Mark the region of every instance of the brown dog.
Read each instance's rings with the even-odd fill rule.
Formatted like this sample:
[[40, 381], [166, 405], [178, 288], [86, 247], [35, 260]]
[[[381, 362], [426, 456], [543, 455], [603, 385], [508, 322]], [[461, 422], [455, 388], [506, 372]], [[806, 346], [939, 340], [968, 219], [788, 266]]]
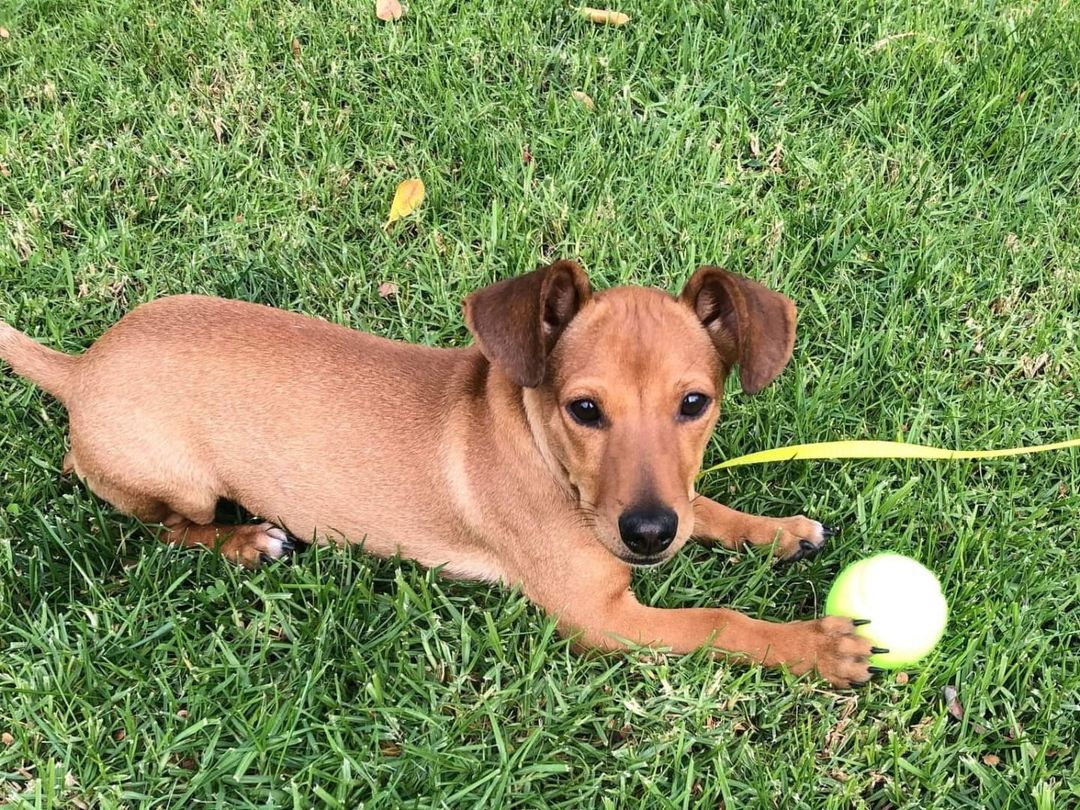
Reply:
[[[803, 673], [813, 668], [838, 687], [867, 681], [871, 648], [848, 619], [828, 618], [783, 624], [756, 620], [727, 609], [659, 609], [641, 605], [630, 590], [631, 566], [661, 564], [691, 537], [732, 547], [743, 542], [770, 545], [786, 560], [816, 554], [830, 532], [805, 517], [774, 519], [742, 514], [694, 493], [694, 481], [718, 414], [724, 379], [737, 363], [743, 390], [754, 394], [780, 373], [790, 358], [796, 326], [793, 302], [745, 278], [711, 267], [699, 268], [678, 299], [655, 289], [617, 288], [595, 294], [578, 264], [564, 261], [479, 290], [465, 300], [465, 319], [477, 345], [459, 350], [400, 344], [332, 324], [248, 303], [189, 296], [162, 299], [134, 309], [78, 358], [51, 351], [0, 322], [0, 358], [63, 402], [70, 414], [71, 449], [66, 461], [97, 495], [142, 520], [163, 523], [167, 542], [213, 547], [248, 567], [288, 553], [294, 536], [317, 542], [358, 541], [378, 556], [398, 553], [458, 577], [516, 584], [587, 646], [612, 649], [631, 643], [662, 646], [682, 654], [707, 645], [742, 658]], [[229, 528], [212, 524], [219, 499], [233, 501], [270, 522]]]

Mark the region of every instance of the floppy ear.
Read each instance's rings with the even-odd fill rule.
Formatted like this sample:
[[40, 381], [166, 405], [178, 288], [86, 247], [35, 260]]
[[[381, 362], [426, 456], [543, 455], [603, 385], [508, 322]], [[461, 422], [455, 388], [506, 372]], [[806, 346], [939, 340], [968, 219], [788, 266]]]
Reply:
[[472, 293], [464, 301], [465, 321], [483, 354], [511, 380], [522, 387], [536, 387], [543, 382], [547, 358], [560, 335], [591, 294], [591, 286], [582, 269], [574, 261], [560, 260], [550, 265], [520, 276], [501, 281]]
[[680, 297], [695, 313], [709, 333], [720, 355], [729, 366], [737, 363], [740, 368], [740, 379], [744, 392], [754, 395], [779, 375], [791, 357], [795, 337], [796, 307], [790, 299], [747, 278], [716, 267], [699, 267], [685, 285]]

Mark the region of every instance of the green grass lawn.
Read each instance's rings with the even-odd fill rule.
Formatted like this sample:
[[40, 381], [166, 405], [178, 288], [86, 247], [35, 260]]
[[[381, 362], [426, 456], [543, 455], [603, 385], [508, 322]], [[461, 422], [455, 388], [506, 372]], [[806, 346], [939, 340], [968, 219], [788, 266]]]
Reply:
[[[448, 346], [467, 342], [459, 301], [469, 290], [558, 256], [579, 256], [598, 286], [635, 282], [677, 290], [696, 264], [720, 263], [764, 281], [799, 301], [801, 327], [791, 367], [757, 399], [731, 391], [707, 461], [803, 440], [898, 437], [950, 447], [1010, 446], [1080, 436], [1080, 8], [1068, 2], [716, 2], [627, 0], [628, 28], [592, 27], [563, 2], [414, 0], [399, 24], [379, 23], [369, 2], [7, 0], [0, 12], [0, 208], [0, 317], [57, 347], [79, 352], [133, 305], [168, 293], [203, 292], [264, 302], [401, 339]], [[765, 514], [808, 513], [845, 530], [818, 561], [778, 570], [765, 558], [694, 547], [635, 581], [641, 599], [662, 606], [725, 605], [777, 620], [814, 616], [840, 567], [880, 549], [912, 554], [940, 573], [954, 613], [943, 645], [903, 684], [888, 678], [858, 693], [700, 657], [578, 658], [520, 594], [443, 580], [411, 564], [326, 549], [250, 574], [205, 554], [170, 550], [60, 474], [67, 417], [56, 403], [4, 371], [0, 396], [0, 805], [85, 807], [469, 807], [1068, 808], [1080, 805], [1080, 575], [1077, 570], [1080, 454], [1074, 451], [987, 463], [813, 462], [710, 474], [701, 490], [739, 508]], [[429, 196], [419, 213], [388, 233], [381, 228], [396, 184], [414, 174], [426, 180]], [[942, 697], [945, 685], [957, 687], [966, 715], [953, 720]], [[387, 280], [400, 286], [396, 298], [377, 294]]]

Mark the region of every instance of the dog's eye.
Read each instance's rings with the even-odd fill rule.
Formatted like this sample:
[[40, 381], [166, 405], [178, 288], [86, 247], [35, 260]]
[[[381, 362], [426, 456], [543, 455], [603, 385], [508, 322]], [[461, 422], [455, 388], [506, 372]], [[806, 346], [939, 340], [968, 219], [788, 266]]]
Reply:
[[571, 402], [567, 405], [567, 410], [577, 423], [587, 426], [593, 427], [597, 426], [602, 417], [600, 409], [596, 402], [590, 399], [579, 399]]
[[683, 399], [680, 408], [680, 416], [686, 418], [695, 418], [703, 414], [709, 403], [709, 397], [700, 393], [695, 392], [686, 395]]

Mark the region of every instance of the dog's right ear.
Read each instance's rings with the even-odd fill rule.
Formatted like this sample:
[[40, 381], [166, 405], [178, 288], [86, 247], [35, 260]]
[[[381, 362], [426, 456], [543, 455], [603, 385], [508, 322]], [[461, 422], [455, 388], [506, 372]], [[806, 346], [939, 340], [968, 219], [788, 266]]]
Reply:
[[550, 265], [520, 276], [501, 281], [472, 293], [464, 300], [464, 315], [467, 326], [485, 357], [515, 383], [528, 388], [539, 386], [544, 378], [547, 358], [562, 332], [591, 295], [591, 286], [584, 272], [578, 264], [569, 260], [560, 260]]

